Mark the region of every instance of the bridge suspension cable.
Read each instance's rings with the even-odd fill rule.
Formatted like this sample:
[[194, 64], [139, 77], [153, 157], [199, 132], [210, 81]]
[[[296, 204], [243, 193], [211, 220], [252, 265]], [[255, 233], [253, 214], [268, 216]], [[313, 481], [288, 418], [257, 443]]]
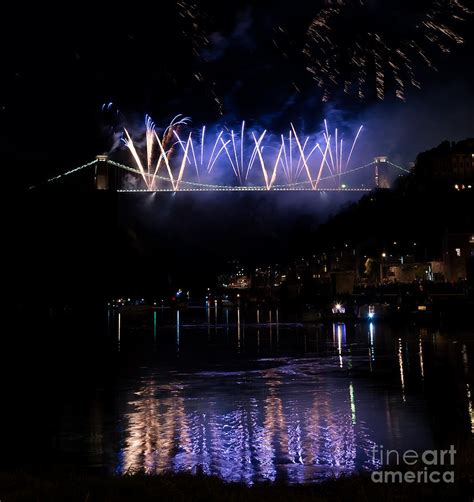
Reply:
[[408, 169], [406, 169], [391, 162], [387, 160], [386, 163], [404, 172], [408, 173], [412, 172]]
[[[171, 183], [172, 187], [168, 189], [164, 188], [155, 190], [151, 189], [119, 189], [118, 192], [133, 192], [178, 191], [250, 191], [268, 191], [268, 186], [252, 185], [221, 185], [184, 180], [179, 181], [180, 188], [175, 187], [173, 179], [155, 174], [153, 178], [167, 183]], [[70, 175], [100, 163], [99, 158], [95, 160], [58, 175], [50, 178], [39, 184], [30, 186], [29, 191], [43, 185], [57, 181]], [[278, 191], [293, 190], [297, 191], [300, 190], [304, 191], [315, 190], [310, 181], [307, 180], [285, 184], [273, 185], [270, 190]], [[365, 169], [376, 164], [375, 160], [366, 164], [346, 171], [340, 174], [332, 174], [321, 177], [319, 181], [338, 179], [349, 174]], [[107, 164], [131, 173], [142, 176], [144, 174], [139, 170], [112, 160], [108, 159], [104, 160]], [[317, 188], [316, 191], [366, 191], [371, 189], [363, 187], [341, 188]], [[391, 166], [403, 172], [409, 173], [411, 171], [386, 160], [385, 162]], [[146, 176], [152, 176], [151, 174], [145, 173]]]
[[73, 169], [66, 172], [50, 178], [36, 185], [33, 185], [28, 188], [28, 190], [31, 190], [48, 183], [56, 181], [69, 175], [75, 173], [84, 169], [92, 166], [96, 164], [98, 160], [95, 160], [88, 163]]

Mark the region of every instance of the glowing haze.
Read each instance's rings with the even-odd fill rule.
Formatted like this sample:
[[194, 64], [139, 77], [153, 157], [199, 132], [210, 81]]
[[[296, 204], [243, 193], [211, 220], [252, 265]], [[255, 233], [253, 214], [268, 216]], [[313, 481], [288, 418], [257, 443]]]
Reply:
[[340, 188], [342, 176], [351, 172], [351, 159], [364, 126], [359, 127], [349, 139], [336, 128], [332, 131], [325, 119], [323, 131], [315, 135], [300, 134], [291, 123], [286, 133], [277, 136], [265, 130], [258, 131], [253, 128], [247, 128], [244, 120], [236, 129], [223, 128], [210, 131], [205, 126], [196, 131], [189, 128], [190, 118], [177, 115], [160, 133], [148, 114], [145, 119], [144, 141], [134, 140], [128, 129], [124, 129], [123, 142], [133, 158], [137, 173], [141, 175], [144, 189], [153, 190], [162, 182], [170, 183], [173, 190], [178, 190], [186, 174], [186, 183], [192, 183], [198, 186], [202, 181], [218, 183], [232, 175], [234, 186], [263, 186], [266, 190], [276, 189], [282, 186], [288, 188], [302, 186], [315, 190], [321, 187], [321, 182], [325, 181], [327, 187]]

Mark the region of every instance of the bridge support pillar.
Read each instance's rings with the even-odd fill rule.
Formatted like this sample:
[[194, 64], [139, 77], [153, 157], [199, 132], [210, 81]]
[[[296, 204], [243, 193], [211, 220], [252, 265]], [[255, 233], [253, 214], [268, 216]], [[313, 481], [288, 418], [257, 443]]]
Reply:
[[380, 177], [382, 165], [386, 163], [388, 159], [386, 156], [379, 156], [374, 158], [374, 166], [375, 170], [374, 175], [375, 188], [389, 188], [389, 184], [387, 179], [383, 179], [382, 182]]
[[108, 164], [108, 155], [97, 155], [96, 160], [95, 174], [94, 181], [95, 185], [95, 189], [100, 190], [111, 190], [111, 182], [109, 170], [110, 168]]

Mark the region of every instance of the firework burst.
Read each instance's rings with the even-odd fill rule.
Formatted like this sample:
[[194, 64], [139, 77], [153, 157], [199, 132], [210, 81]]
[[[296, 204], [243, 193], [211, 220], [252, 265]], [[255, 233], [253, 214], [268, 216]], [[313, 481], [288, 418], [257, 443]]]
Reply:
[[[154, 124], [149, 116], [145, 116], [145, 131], [142, 145], [134, 142], [128, 130], [124, 129], [123, 142], [133, 158], [137, 173], [142, 177], [145, 188], [149, 190], [156, 189], [158, 181], [169, 183], [174, 191], [178, 191], [181, 183], [191, 182], [198, 185], [202, 178], [213, 181], [216, 167], [221, 175], [231, 171], [238, 186], [251, 186], [255, 181], [269, 190], [276, 187], [277, 179], [287, 187], [306, 185], [312, 189], [318, 189], [322, 180], [330, 180], [337, 187], [341, 187], [341, 177], [350, 172], [349, 167], [352, 155], [362, 130], [361, 126], [350, 143], [350, 148], [344, 150], [344, 137], [337, 128], [331, 133], [325, 119], [324, 130], [315, 137], [308, 136], [302, 137], [292, 124], [287, 134], [281, 134], [277, 140], [265, 131], [248, 130], [244, 121], [236, 131], [224, 129], [211, 133], [207, 132], [205, 126], [196, 134], [189, 128], [190, 118], [177, 115], [159, 135]], [[163, 177], [159, 174], [161, 170], [166, 170]], [[185, 182], [184, 175], [190, 170], [187, 177]]]
[[208, 82], [205, 74], [202, 70], [206, 62], [202, 56], [202, 50], [211, 44], [204, 26], [208, 17], [204, 15], [203, 10], [197, 4], [190, 0], [177, 0], [176, 5], [178, 16], [181, 22], [181, 33], [184, 38], [189, 41], [193, 55], [198, 62], [200, 69], [193, 72], [193, 77], [197, 82], [206, 84], [206, 89], [217, 109], [219, 115], [223, 115], [224, 104], [216, 92], [216, 82]]
[[333, 89], [342, 88], [346, 94], [355, 94], [362, 100], [369, 89], [375, 87], [376, 97], [383, 100], [388, 88], [394, 88], [396, 97], [404, 101], [406, 86], [421, 87], [416, 75], [417, 65], [423, 65], [435, 70], [434, 53], [449, 53], [452, 47], [463, 43], [463, 37], [457, 33], [457, 29], [471, 13], [461, 0], [427, 0], [417, 3], [412, 1], [338, 0], [326, 0], [326, 5], [311, 22], [307, 32], [303, 52], [307, 57], [307, 68], [323, 92], [323, 101], [327, 101]]

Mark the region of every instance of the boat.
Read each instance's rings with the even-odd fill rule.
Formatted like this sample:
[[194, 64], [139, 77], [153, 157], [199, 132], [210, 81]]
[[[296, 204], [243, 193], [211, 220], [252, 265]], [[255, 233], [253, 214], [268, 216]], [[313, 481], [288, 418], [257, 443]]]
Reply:
[[362, 320], [366, 320], [372, 322], [376, 320], [387, 318], [390, 315], [391, 311], [390, 305], [386, 303], [374, 303], [372, 304], [368, 304], [362, 305], [359, 309], [358, 314], [358, 318]]
[[328, 314], [324, 317], [332, 322], [341, 322], [349, 320], [352, 320], [356, 318], [355, 314], [352, 309], [348, 310], [344, 304], [340, 302], [335, 302], [332, 306]]

